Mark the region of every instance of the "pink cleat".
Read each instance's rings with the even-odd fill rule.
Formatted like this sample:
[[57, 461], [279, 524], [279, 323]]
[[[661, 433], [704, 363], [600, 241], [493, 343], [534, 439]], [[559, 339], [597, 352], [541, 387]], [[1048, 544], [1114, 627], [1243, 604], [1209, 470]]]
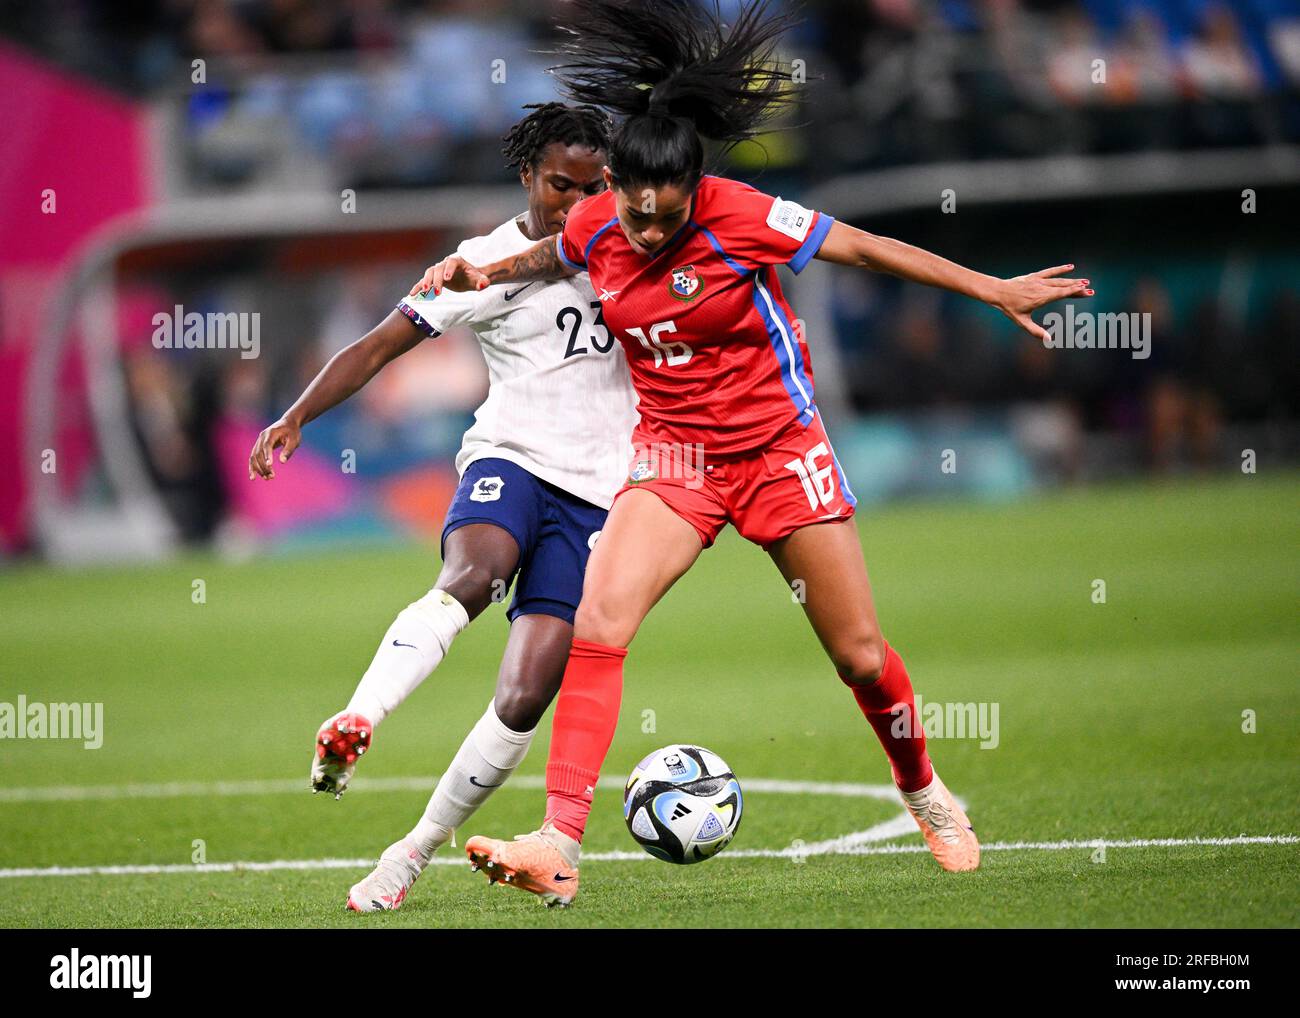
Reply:
[[385, 850], [374, 870], [350, 889], [346, 904], [348, 910], [365, 913], [399, 909], [413, 884], [420, 875], [426, 863], [415, 844], [405, 838]]
[[929, 786], [919, 791], [901, 793], [905, 804], [920, 828], [930, 850], [943, 869], [951, 872], [972, 871], [978, 868], [980, 857], [979, 841], [967, 816], [935, 772]]
[[318, 731], [309, 781], [314, 792], [332, 792], [337, 800], [344, 793], [354, 773], [357, 761], [369, 748], [373, 727], [367, 719], [359, 714], [343, 712], [325, 722]]

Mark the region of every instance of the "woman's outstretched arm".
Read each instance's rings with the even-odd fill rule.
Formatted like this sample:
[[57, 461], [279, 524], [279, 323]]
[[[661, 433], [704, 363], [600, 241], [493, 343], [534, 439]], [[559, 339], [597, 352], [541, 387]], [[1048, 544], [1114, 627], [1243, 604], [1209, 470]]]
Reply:
[[1087, 279], [1061, 277], [1075, 268], [1073, 264], [1061, 265], [1008, 279], [1002, 279], [974, 271], [928, 251], [896, 240], [867, 233], [836, 221], [815, 257], [828, 262], [865, 268], [966, 295], [995, 307], [1036, 338], [1047, 339], [1049, 334], [1031, 318], [1032, 312], [1053, 301], [1070, 297], [1089, 297], [1093, 295]]
[[281, 418], [260, 433], [249, 458], [249, 477], [274, 478], [274, 450], [281, 448], [280, 462], [287, 462], [301, 442], [301, 427], [345, 400], [362, 387], [387, 363], [416, 346], [426, 335], [399, 311], [394, 310], [374, 329], [333, 356]]

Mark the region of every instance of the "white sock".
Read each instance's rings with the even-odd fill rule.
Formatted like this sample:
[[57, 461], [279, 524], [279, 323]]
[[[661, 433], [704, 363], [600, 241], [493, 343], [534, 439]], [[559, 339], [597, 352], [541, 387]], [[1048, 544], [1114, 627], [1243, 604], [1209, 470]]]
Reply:
[[536, 731], [516, 732], [509, 728], [497, 717], [494, 699], [466, 738], [432, 794], [423, 817], [409, 835], [428, 859], [482, 804], [497, 787], [505, 782], [524, 757]]
[[925, 806], [937, 790], [938, 785], [937, 772], [932, 772], [932, 781], [922, 789], [910, 792], [903, 792], [900, 788], [900, 793], [906, 803], [914, 807], [920, 807]]
[[468, 625], [467, 612], [454, 597], [439, 589], [435, 588], [400, 612], [388, 629], [369, 667], [363, 676], [347, 707], [347, 711], [361, 714], [377, 727], [441, 662], [457, 634]]

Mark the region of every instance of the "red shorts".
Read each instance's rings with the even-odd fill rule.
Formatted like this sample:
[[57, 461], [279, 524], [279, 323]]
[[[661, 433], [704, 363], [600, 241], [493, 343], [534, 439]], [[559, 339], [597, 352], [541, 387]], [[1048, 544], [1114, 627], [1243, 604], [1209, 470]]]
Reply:
[[814, 523], [847, 520], [854, 516], [856, 500], [844, 477], [819, 413], [806, 428], [795, 421], [765, 450], [748, 457], [714, 461], [693, 447], [664, 443], [639, 430], [632, 436], [635, 451], [627, 482], [614, 498], [636, 489], [650, 490], [697, 531], [707, 549], [728, 522], [745, 538], [765, 548], [800, 528]]

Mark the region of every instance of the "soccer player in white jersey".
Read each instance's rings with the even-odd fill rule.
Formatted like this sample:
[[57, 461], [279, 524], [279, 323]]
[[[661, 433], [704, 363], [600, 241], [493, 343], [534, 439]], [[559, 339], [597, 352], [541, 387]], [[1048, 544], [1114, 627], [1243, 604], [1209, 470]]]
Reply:
[[[603, 323], [601, 305], [584, 274], [556, 281], [492, 287], [476, 292], [405, 297], [380, 325], [332, 358], [282, 418], [261, 433], [250, 455], [250, 477], [274, 478], [274, 451], [286, 463], [301, 440], [301, 427], [360, 389], [389, 361], [457, 324], [474, 330], [489, 368], [489, 391], [455, 461], [461, 479], [442, 530], [442, 569], [432, 590], [398, 613], [346, 708], [325, 722], [318, 733], [310, 778], [313, 789], [342, 795], [376, 727], [439, 665], [457, 634], [515, 579], [510, 632], [492, 701], [439, 780], [422, 818], [411, 831], [384, 851], [375, 870], [349, 890], [347, 907], [362, 912], [396, 909], [433, 855], [522, 761], [541, 717], [560, 688], [586, 563], [630, 458], [636, 404], [623, 351]], [[528, 210], [485, 236], [465, 241], [457, 252], [478, 265], [516, 254], [561, 231], [569, 211], [579, 200], [602, 190], [610, 121], [596, 109], [551, 103], [537, 106], [506, 135], [503, 151], [528, 194]]]

